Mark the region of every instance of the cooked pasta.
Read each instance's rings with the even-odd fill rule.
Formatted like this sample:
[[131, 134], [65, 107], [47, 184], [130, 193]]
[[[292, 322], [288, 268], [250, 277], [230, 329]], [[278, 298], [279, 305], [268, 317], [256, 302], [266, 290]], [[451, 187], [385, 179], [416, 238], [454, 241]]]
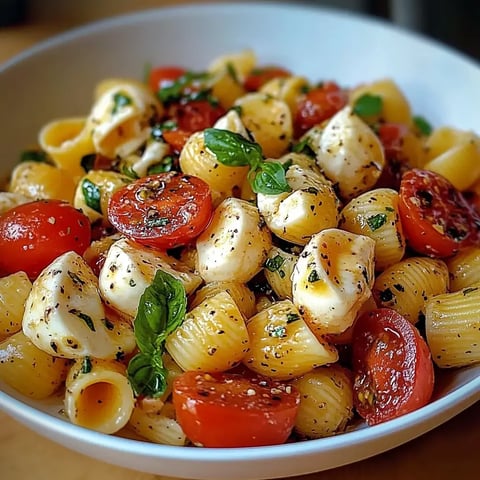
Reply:
[[288, 299], [292, 300], [292, 274], [296, 263], [298, 259], [298, 255], [286, 252], [279, 248], [280, 247], [273, 246], [269, 252], [267, 259], [265, 262], [264, 273], [269, 284], [277, 296], [281, 300]]
[[68, 361], [51, 355], [36, 347], [22, 331], [19, 331], [0, 342], [0, 379], [25, 396], [36, 399], [43, 399], [49, 397], [60, 389], [66, 377], [68, 368]]
[[283, 380], [297, 377], [310, 371], [315, 367], [336, 362], [338, 358], [338, 354], [335, 348], [319, 337], [315, 336], [301, 316], [299, 311], [290, 300], [284, 300], [275, 303], [263, 309], [247, 322], [247, 326], [250, 339], [250, 348], [243, 361], [251, 370], [265, 376]]
[[175, 361], [183, 370], [218, 371], [226, 371], [241, 362], [249, 347], [249, 337], [243, 316], [233, 299], [226, 291], [222, 291], [211, 297], [208, 297], [201, 303], [188, 312], [182, 324], [166, 339], [166, 349]]
[[117, 432], [127, 424], [132, 414], [135, 402], [132, 390], [126, 377], [124, 365], [117, 361], [106, 361], [87, 357], [77, 359], [70, 369], [65, 382], [66, 387], [64, 404], [65, 408], [65, 413], [72, 423], [87, 428], [100, 432], [109, 434]]
[[477, 282], [456, 292], [434, 295], [425, 302], [425, 323], [427, 340], [432, 354], [432, 358], [438, 367], [447, 368], [466, 366], [480, 361], [480, 283]]
[[446, 264], [442, 260], [419, 257], [410, 257], [395, 264], [385, 270], [377, 276], [372, 290], [378, 306], [391, 308], [399, 312], [413, 324], [424, 318], [425, 312], [425, 302], [433, 296], [448, 292], [449, 285], [449, 274]]
[[450, 291], [454, 292], [470, 286], [480, 281], [480, 247], [471, 246], [464, 249], [445, 261], [449, 271], [450, 287]]
[[22, 321], [24, 313], [26, 300], [31, 290], [32, 284], [25, 272], [20, 272], [22, 271], [0, 278], [0, 341], [22, 329]]
[[353, 233], [365, 235], [375, 240], [375, 271], [382, 271], [386, 268], [398, 262], [403, 258], [405, 251], [405, 239], [398, 209], [398, 192], [392, 189], [380, 188], [364, 193], [353, 199], [342, 209], [339, 223], [339, 227]]
[[354, 414], [353, 401], [353, 388], [352, 373], [342, 367], [334, 365], [317, 368], [294, 380], [293, 385], [300, 391], [300, 407], [295, 422], [295, 431], [304, 438], [321, 438], [344, 432]]

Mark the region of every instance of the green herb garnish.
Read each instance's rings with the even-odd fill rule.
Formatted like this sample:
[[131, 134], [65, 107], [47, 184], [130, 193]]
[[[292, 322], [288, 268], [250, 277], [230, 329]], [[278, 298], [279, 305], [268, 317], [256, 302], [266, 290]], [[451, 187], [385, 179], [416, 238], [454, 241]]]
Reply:
[[87, 374], [91, 372], [92, 368], [92, 364], [91, 360], [89, 356], [85, 356], [82, 363], [81, 372], [83, 374]]
[[140, 299], [137, 313], [134, 323], [134, 332], [137, 344], [140, 352], [130, 360], [127, 370], [127, 375], [136, 395], [143, 395], [157, 398], [165, 392], [167, 385], [167, 370], [164, 366], [162, 356], [164, 352], [164, 344], [166, 339], [175, 329], [181, 325], [185, 317], [187, 301], [185, 289], [181, 281], [162, 270], [158, 270], [151, 285], [146, 288]]
[[88, 179], [84, 179], [81, 186], [86, 205], [90, 208], [101, 214], [102, 213], [101, 204], [101, 192], [99, 187]]
[[268, 258], [265, 263], [265, 268], [271, 272], [274, 273], [272, 272], [278, 271], [283, 264], [284, 264], [285, 260], [281, 255], [276, 255], [276, 256], [272, 258]]
[[207, 72], [202, 72], [198, 73], [192, 72], [186, 72], [171, 84], [166, 86], [162, 88], [157, 91], [157, 96], [161, 102], [166, 103], [178, 101], [185, 96], [184, 92], [186, 87], [190, 86], [194, 82], [204, 82], [210, 78], [210, 74]]
[[132, 104], [132, 98], [120, 92], [118, 92], [113, 95], [114, 106], [111, 113], [113, 115], [117, 113], [124, 107], [128, 105]]
[[308, 282], [312, 283], [316, 282], [320, 280], [320, 277], [317, 271], [316, 270], [312, 270], [308, 276]]
[[53, 165], [53, 163], [47, 153], [41, 150], [26, 150], [21, 152], [19, 162], [29, 162], [45, 163]]
[[299, 142], [292, 147], [292, 152], [304, 154], [312, 158], [316, 157], [315, 153], [309, 144], [309, 138], [305, 138]]
[[85, 322], [88, 327], [91, 331], [95, 332], [95, 327], [92, 318], [88, 315], [76, 309], [72, 309], [68, 312], [76, 316]]
[[382, 227], [387, 221], [387, 215], [382, 213], [378, 213], [380, 214], [373, 215], [367, 218], [366, 221], [371, 230], [374, 231]]
[[355, 102], [353, 108], [353, 112], [357, 115], [361, 117], [370, 117], [378, 115], [381, 113], [383, 106], [383, 101], [381, 96], [366, 93], [358, 98]]
[[204, 131], [205, 146], [216, 155], [218, 161], [224, 165], [233, 166], [250, 166], [248, 177], [252, 188], [255, 193], [272, 194], [277, 194], [292, 191], [286, 180], [284, 167], [281, 163], [275, 162], [265, 162], [263, 156], [262, 150], [259, 144], [246, 139], [240, 134], [225, 130], [209, 128]]
[[424, 117], [420, 116], [414, 116], [413, 119], [414, 124], [416, 128], [420, 133], [422, 135], [426, 136], [430, 135], [432, 131], [432, 127], [430, 124]]
[[169, 172], [173, 170], [174, 164], [174, 157], [169, 155], [163, 158], [160, 162], [151, 166], [147, 169], [147, 175], [151, 175], [159, 173]]

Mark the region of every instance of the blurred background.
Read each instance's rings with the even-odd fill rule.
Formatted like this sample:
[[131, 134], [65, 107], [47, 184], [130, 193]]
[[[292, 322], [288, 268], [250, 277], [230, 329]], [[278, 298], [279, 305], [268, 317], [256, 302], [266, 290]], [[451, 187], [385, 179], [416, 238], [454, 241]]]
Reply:
[[[302, 3], [334, 7], [350, 11], [364, 13], [390, 21], [402, 27], [428, 36], [461, 51], [476, 61], [480, 61], [480, 0], [296, 0], [282, 0], [287, 3]], [[41, 39], [71, 27], [109, 16], [152, 7], [193, 3], [201, 3], [205, 0], [85, 0], [80, 1], [58, 0], [0, 0], [0, 42], [10, 42], [16, 39], [11, 37], [24, 25], [28, 30], [30, 40]]]

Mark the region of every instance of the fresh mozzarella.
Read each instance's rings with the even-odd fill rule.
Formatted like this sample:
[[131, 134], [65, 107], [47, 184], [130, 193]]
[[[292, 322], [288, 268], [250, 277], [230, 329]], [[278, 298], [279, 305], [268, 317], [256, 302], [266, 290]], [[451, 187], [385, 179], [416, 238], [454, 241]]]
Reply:
[[155, 276], [156, 271], [160, 269], [169, 273], [182, 282], [188, 294], [194, 291], [202, 281], [199, 275], [193, 272], [180, 262], [164, 253], [136, 244], [122, 237], [110, 247], [104, 264], [100, 271], [99, 278], [99, 286], [102, 297], [107, 304], [122, 314], [132, 319], [136, 316], [139, 300], [146, 287], [151, 284]]
[[223, 201], [216, 209], [209, 225], [197, 240], [198, 268], [201, 276], [206, 282], [234, 280], [240, 282], [247, 282], [260, 271], [271, 247], [271, 234], [262, 220], [257, 208], [247, 201], [231, 197]]
[[340, 333], [352, 325], [357, 313], [362, 305], [370, 296], [374, 278], [374, 253], [375, 241], [368, 237], [351, 233], [338, 229], [327, 229], [313, 236], [300, 255], [294, 269], [292, 276], [292, 283], [293, 301], [313, 329], [317, 332], [323, 334]]
[[42, 272], [34, 282], [26, 303], [22, 324], [24, 333], [37, 347], [54, 356], [69, 358], [81, 358], [87, 356], [104, 359], [113, 359], [121, 357], [135, 348], [135, 341], [132, 328], [121, 322], [108, 320], [98, 290], [97, 278], [83, 258], [71, 250], [57, 258], [47, 267]]

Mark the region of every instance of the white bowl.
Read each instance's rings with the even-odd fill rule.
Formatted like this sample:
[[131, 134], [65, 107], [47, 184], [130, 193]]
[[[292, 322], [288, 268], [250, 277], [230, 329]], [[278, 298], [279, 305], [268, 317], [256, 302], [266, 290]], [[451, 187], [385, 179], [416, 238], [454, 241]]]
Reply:
[[[3, 65], [0, 71], [0, 90], [2, 97], [0, 116], [2, 174], [6, 176], [17, 160], [19, 152], [35, 141], [39, 127], [52, 118], [85, 114], [90, 105], [93, 88], [97, 81], [109, 76], [134, 76], [141, 78], [145, 64], [182, 64], [193, 69], [203, 69], [215, 56], [248, 48], [254, 48], [260, 63], [274, 63], [285, 66], [314, 80], [335, 79], [344, 86], [388, 76], [394, 78], [406, 94], [415, 112], [426, 117], [435, 125], [450, 125], [480, 131], [480, 105], [474, 106], [480, 83], [480, 69], [472, 62], [447, 48], [371, 19], [324, 9], [276, 4], [232, 3], [153, 10], [103, 21], [64, 34], [42, 43]], [[0, 394], [0, 407], [33, 430], [79, 452], [128, 468], [163, 475], [196, 479], [253, 479], [285, 477], [329, 469], [374, 455], [404, 443], [439, 425], [480, 399], [480, 365], [444, 373], [436, 387], [433, 401], [424, 408], [389, 422], [373, 427], [360, 426], [348, 433], [329, 438], [279, 446], [233, 449], [207, 449], [166, 446], [101, 434], [71, 425], [59, 415], [60, 401], [37, 402], [25, 398], [3, 385]]]

